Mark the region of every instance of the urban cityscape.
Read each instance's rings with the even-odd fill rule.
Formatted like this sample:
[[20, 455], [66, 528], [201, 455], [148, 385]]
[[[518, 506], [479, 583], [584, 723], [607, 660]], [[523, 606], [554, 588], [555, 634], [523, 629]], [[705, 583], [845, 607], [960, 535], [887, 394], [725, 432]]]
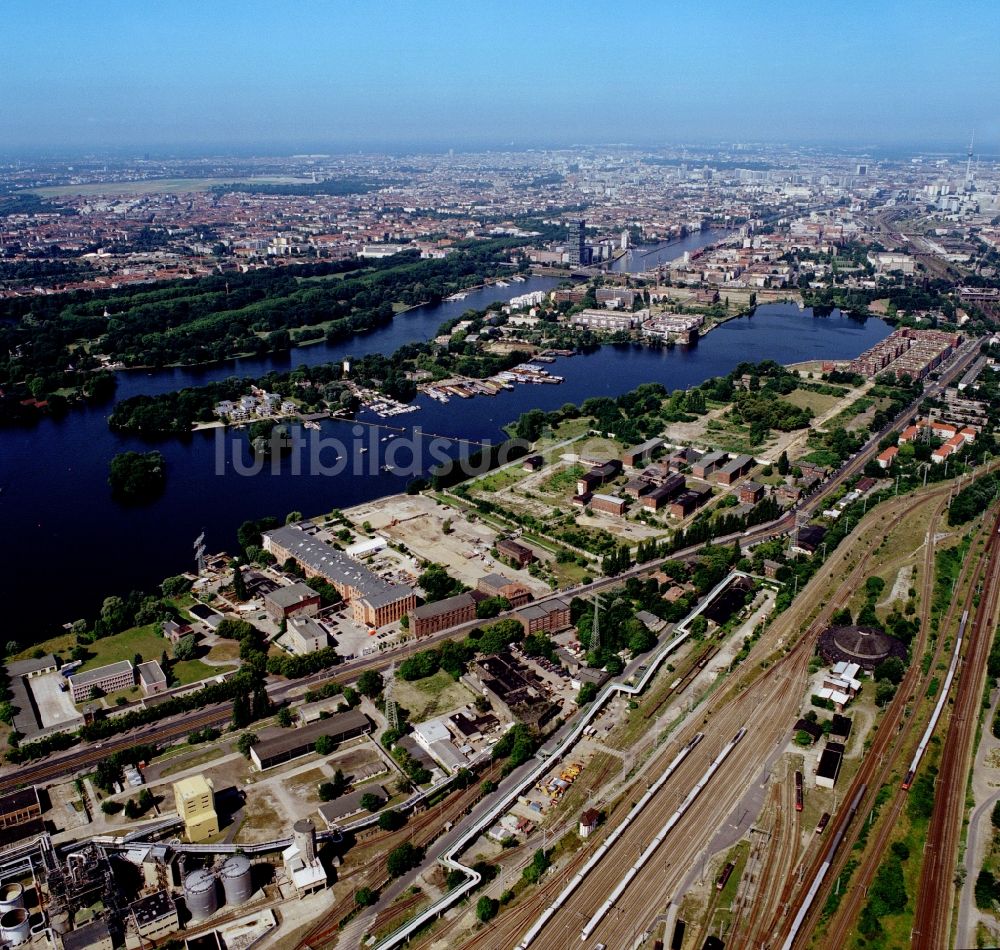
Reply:
[[998, 10], [985, 3], [845, 4], [838, 12], [724, 2], [708, 10], [527, 3], [266, 7], [260, 4], [70, 7], [14, 1], [0, 159], [0, 509], [12, 550], [1, 575], [6, 621], [0, 683], [0, 947], [195, 950], [566, 950], [834, 950], [984, 948], [1000, 945], [1000, 151]]

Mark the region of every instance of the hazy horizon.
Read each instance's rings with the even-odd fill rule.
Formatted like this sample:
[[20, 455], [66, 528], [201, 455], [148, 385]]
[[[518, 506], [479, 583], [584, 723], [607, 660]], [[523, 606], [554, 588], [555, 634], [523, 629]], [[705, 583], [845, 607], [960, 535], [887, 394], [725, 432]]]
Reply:
[[4, 55], [5, 94], [0, 104], [7, 153], [145, 151], [178, 155], [413, 150], [540, 148], [620, 141], [653, 148], [668, 143], [754, 142], [897, 150], [934, 149], [962, 153], [974, 128], [977, 152], [999, 150], [1000, 61], [994, 41], [1000, 30], [1000, 6], [980, 0], [944, 5], [927, 2], [848, 3], [818, 12], [784, 0], [756, 7], [724, 0], [703, 9], [624, 2], [613, 7], [586, 2], [476, 4], [387, 2], [354, 6], [307, 3], [278, 12], [259, 3], [141, 5], [123, 3], [42, 5], [13, 0], [3, 7], [9, 39]]

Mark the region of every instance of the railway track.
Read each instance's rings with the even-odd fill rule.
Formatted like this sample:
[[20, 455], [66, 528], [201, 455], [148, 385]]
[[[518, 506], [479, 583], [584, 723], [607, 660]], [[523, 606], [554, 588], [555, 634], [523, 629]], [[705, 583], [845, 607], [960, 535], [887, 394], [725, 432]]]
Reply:
[[[921, 703], [933, 676], [932, 671], [941, 656], [946, 635], [960, 610], [966, 607], [971, 597], [971, 592], [962, 604], [954, 600], [946, 612], [927, 674], [922, 673], [918, 663], [909, 667], [875, 734], [875, 738], [843, 801], [853, 801], [863, 789], [859, 803], [859, 811], [869, 810], [881, 786], [887, 782], [920, 725], [916, 717], [905, 715], [907, 708]], [[817, 878], [824, 863], [825, 853], [817, 854], [807, 869], [800, 869], [801, 890], [795, 896], [793, 880], [789, 882], [777, 913], [772, 915], [772, 926], [762, 937], [775, 933], [793, 941], [787, 946], [798, 945], [801, 935], [811, 933], [816, 925], [825, 897], [849, 857], [851, 847], [861, 831], [860, 823], [851, 824], [852, 814], [835, 817], [833, 835], [843, 833], [843, 846], [830, 864], [830, 873], [815, 893], [797, 935], [789, 932], [790, 919], [808, 895], [808, 888]], [[874, 876], [905, 800], [905, 792], [899, 788], [885, 813], [888, 817], [880, 823], [871, 846], [867, 848], [826, 934], [831, 946], [843, 946], [867, 894], [867, 887]], [[929, 619], [934, 580], [933, 552], [929, 549], [925, 555], [925, 567], [922, 585], [920, 642], [913, 655], [922, 655], [929, 640]], [[958, 590], [969, 583], [971, 569], [973, 588], [979, 572], [979, 562], [965, 561], [958, 583]], [[943, 502], [932, 521], [932, 528], [943, 512]]]
[[407, 841], [419, 847], [426, 847], [443, 830], [445, 823], [457, 821], [479, 800], [481, 789], [475, 785], [461, 791], [458, 796], [450, 795], [441, 802], [413, 816], [402, 829], [373, 837], [366, 841], [366, 846], [379, 849], [379, 857], [347, 877], [361, 876], [349, 894], [340, 899], [296, 944], [297, 950], [320, 950], [336, 946], [342, 921], [356, 908], [354, 894], [360, 887], [369, 887], [376, 891], [382, 888], [390, 881], [387, 866], [387, 854], [397, 845]]
[[[142, 742], [164, 744], [185, 735], [194, 727], [227, 724], [231, 715], [231, 705], [226, 703], [214, 714], [200, 713], [195, 716], [182, 716], [176, 721], [145, 727], [133, 734], [114, 737], [80, 751], [21, 765], [0, 778], [0, 794], [33, 784], [42, 784], [53, 779], [78, 773], [111, 753]], [[415, 639], [381, 655], [361, 658], [341, 665], [334, 674], [318, 673], [299, 681], [280, 684], [274, 692], [275, 699], [303, 687], [322, 685], [328, 682], [353, 683], [364, 670], [384, 671], [395, 661], [444, 641], [463, 636], [479, 622], [457, 626], [421, 639]], [[915, 402], [901, 411], [894, 420], [873, 436], [866, 448], [845, 463], [816, 494], [802, 504], [800, 511], [812, 515], [825, 504], [825, 499], [872, 458], [882, 437], [901, 428], [916, 409]], [[550, 598], [571, 597], [578, 593], [592, 593], [654, 570], [666, 560], [695, 554], [703, 545], [699, 544], [629, 569], [614, 577], [598, 579], [585, 586], [554, 592]], [[742, 545], [750, 545], [784, 534], [795, 525], [794, 509], [769, 524], [757, 526], [743, 533], [713, 539], [713, 543], [721, 544], [739, 540]], [[959, 355], [952, 364], [944, 369], [939, 380], [926, 390], [925, 397], [934, 396], [971, 362], [976, 353], [971, 351]]]
[[[867, 896], [867, 891], [888, 848], [889, 842], [895, 831], [907, 797], [904, 788], [897, 787], [888, 805], [883, 807], [880, 820], [835, 914], [831, 920], [827, 931], [829, 939], [844, 945], [861, 911]], [[879, 752], [882, 756], [881, 762], [875, 761], [870, 784], [874, 794], [887, 783], [894, 771], [901, 766], [910, 742], [921, 722], [912, 716], [897, 726], [892, 748]], [[916, 707], [924, 700], [934, 670], [942, 655], [946, 634], [953, 624], [959, 607], [959, 601], [953, 601], [945, 614], [933, 656], [926, 675], [917, 677], [918, 682], [909, 693], [905, 692], [906, 680], [900, 685], [900, 697], [913, 696], [912, 706]], [[967, 596], [961, 603], [961, 608], [966, 609], [971, 597]], [[915, 665], [911, 668], [916, 674], [919, 668]], [[874, 743], [869, 755], [876, 751]]]
[[[831, 828], [818, 841], [809, 843], [801, 861], [806, 863], [811, 850], [815, 854], [809, 872], [800, 862], [798, 878], [794, 873], [794, 856], [783, 877], [783, 886], [771, 889], [775, 900], [770, 903], [757, 902], [744, 924], [737, 922], [732, 935], [733, 939], [738, 938], [748, 946], [758, 946], [769, 939], [774, 931], [783, 921], [784, 911], [791, 901], [800, 880], [811, 880], [819, 870], [828, 839], [846, 827], [844, 816], [838, 816]], [[893, 514], [884, 530], [887, 535], [916, 509], [936, 497], [938, 501], [929, 521], [928, 533], [932, 536], [947, 500], [947, 488], [939, 487], [915, 499], [911, 499]], [[893, 722], [886, 726], [884, 722], [876, 734], [876, 743], [883, 742], [889, 737], [895, 724], [902, 716], [906, 698], [915, 685], [919, 667], [909, 667], [887, 716], [893, 716]], [[865, 553], [832, 598], [829, 607], [829, 614], [848, 601], [863, 580], [875, 548]], [[933, 590], [933, 546], [929, 545], [925, 552], [921, 604], [923, 610], [929, 611], [930, 597]], [[927, 636], [926, 618], [921, 622], [921, 640], [918, 649], [922, 650]], [[878, 758], [869, 751], [861, 768]], [[856, 791], [864, 781], [864, 776], [855, 779], [852, 791]], [[767, 871], [777, 884], [777, 872]], [[844, 799], [850, 800], [850, 792]]]
[[693, 661], [690, 667], [675, 685], [670, 686], [656, 705], [645, 713], [644, 717], [647, 721], [655, 717], [668, 700], [685, 691], [695, 678], [707, 665], [710, 660], [719, 652], [720, 646], [714, 643], [707, 646]]
[[948, 729], [945, 737], [935, 791], [934, 807], [929, 827], [915, 906], [912, 945], [915, 950], [929, 950], [948, 945], [954, 906], [954, 872], [965, 807], [965, 794], [982, 695], [1000, 600], [1000, 512], [993, 519], [989, 541], [981, 559], [986, 566], [982, 593], [973, 620], [967, 651], [961, 669]]
[[790, 776], [786, 775], [784, 783], [772, 785], [771, 790], [773, 819], [770, 825], [771, 830], [766, 845], [760, 846], [763, 853], [752, 889], [747, 888], [735, 906], [730, 933], [735, 934], [742, 932], [753, 933], [757, 929], [760, 919], [777, 901], [788, 874], [794, 866], [800, 843], [800, 828], [799, 813], [794, 810], [794, 792], [790, 780]]
[[[725, 696], [718, 697], [706, 714], [705, 721], [714, 720], [721, 729], [725, 723], [738, 724], [750, 722], [759, 727], [760, 722], [750, 709], [754, 699], [758, 699], [758, 707], [766, 702], [771, 719], [766, 722], [767, 731], [746, 746], [745, 752], [753, 747], [754, 742], [763, 742], [757, 748], [756, 762], [760, 761], [781, 738], [776, 734], [785, 730], [785, 719], [780, 717], [781, 704], [794, 700], [797, 706], [797, 690], [814, 649], [815, 639], [828, 622], [833, 611], [853, 594], [863, 579], [870, 558], [875, 548], [875, 538], [870, 540], [871, 548], [858, 562], [839, 586], [836, 596], [820, 610], [807, 629], [783, 655], [770, 665], [743, 690], [734, 685]], [[679, 856], [669, 862], [673, 867], [669, 882], [663, 874], [654, 883], [647, 880], [640, 893], [629, 892], [628, 903], [635, 911], [625, 917], [643, 916], [650, 920], [662, 902], [661, 893], [675, 884], [679, 864], [684, 862]], [[880, 521], [888, 518], [890, 527], [904, 517], [915, 507], [926, 502], [926, 495], [918, 499], [901, 499], [889, 503], [889, 510], [873, 511], [863, 526], [865, 533], [870, 534]], [[735, 797], [729, 807], [715, 806], [692, 810], [692, 814], [699, 813], [703, 819], [699, 827], [715, 827], [718, 822], [706, 817], [716, 808], [715, 819], [724, 810], [727, 815], [736, 804]], [[628, 923], [623, 921], [609, 928], [614, 934], [598, 931], [597, 940], [609, 935], [614, 938], [608, 945], [627, 938]], [[631, 861], [616, 861], [602, 862], [602, 869], [606, 870], [604, 877], [617, 871], [618, 879]], [[559, 942], [547, 937], [548, 927], [539, 938], [539, 946], [555, 948]], [[732, 795], [732, 787], [720, 790], [719, 801], [725, 801]], [[766, 647], [765, 658], [769, 657], [774, 647]], [[660, 807], [659, 823], [666, 819]], [[751, 658], [746, 664], [756, 669], [756, 665]], [[651, 814], [645, 824], [657, 821]], [[694, 848], [689, 858], [694, 859], [698, 849]], [[686, 736], [682, 734], [677, 740], [683, 742]], [[668, 795], [665, 789], [660, 795]], [[826, 580], [817, 580], [819, 585]]]

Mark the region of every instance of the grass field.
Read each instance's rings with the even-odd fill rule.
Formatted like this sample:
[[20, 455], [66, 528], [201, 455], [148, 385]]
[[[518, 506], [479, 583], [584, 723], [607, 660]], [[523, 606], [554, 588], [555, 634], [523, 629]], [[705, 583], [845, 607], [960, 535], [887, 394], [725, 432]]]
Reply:
[[203, 765], [216, 759], [221, 758], [224, 754], [224, 749], [217, 747], [204, 750], [199, 753], [180, 760], [167, 766], [161, 770], [160, 775], [163, 777], [190, 769], [199, 765]]
[[175, 663], [172, 668], [179, 685], [185, 685], [222, 674], [228, 670], [224, 668], [210, 666], [197, 659]]
[[[164, 650], [170, 653], [171, 645], [161, 634], [159, 623], [153, 624], [132, 628], [110, 637], [101, 638], [85, 646], [88, 655], [79, 670], [84, 671], [124, 660], [132, 661], [138, 654], [145, 660], [159, 660]], [[173, 668], [175, 677], [182, 686], [225, 672], [225, 668], [210, 666], [198, 659], [177, 662]], [[56, 654], [65, 662], [76, 643], [75, 634], [66, 633], [19, 653], [17, 659], [29, 658], [38, 650]], [[219, 653], [209, 652], [213, 659], [232, 660], [235, 667], [238, 656], [238, 647], [227, 643], [215, 648]]]
[[584, 466], [577, 464], [572, 464], [555, 472], [544, 479], [539, 487], [541, 491], [552, 494], [560, 494], [575, 490], [575, 484], [579, 477], [584, 474]]
[[791, 393], [782, 397], [786, 401], [798, 407], [811, 409], [816, 416], [820, 416], [838, 403], [843, 398], [801, 389], [797, 389]]
[[470, 484], [470, 490], [481, 492], [492, 493], [516, 484], [524, 478], [525, 474], [519, 466], [499, 470], [486, 475]]
[[474, 698], [469, 690], [463, 685], [457, 682], [446, 672], [440, 670], [432, 676], [413, 681], [397, 680], [394, 691], [397, 702], [409, 711], [410, 722], [419, 722], [439, 714], [450, 711], [471, 703]]
[[221, 641], [212, 646], [207, 655], [206, 659], [214, 661], [238, 661], [240, 649], [239, 644], [235, 641]]

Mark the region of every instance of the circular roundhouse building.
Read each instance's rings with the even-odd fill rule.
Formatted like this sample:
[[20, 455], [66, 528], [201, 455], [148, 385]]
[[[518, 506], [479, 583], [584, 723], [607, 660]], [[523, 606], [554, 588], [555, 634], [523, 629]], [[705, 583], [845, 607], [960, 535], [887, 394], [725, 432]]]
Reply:
[[819, 638], [819, 651], [825, 661], [831, 664], [839, 662], [858, 663], [866, 672], [871, 672], [879, 663], [890, 657], [896, 657], [905, 662], [907, 655], [906, 646], [897, 639], [870, 627], [848, 626], [835, 626], [827, 629]]

